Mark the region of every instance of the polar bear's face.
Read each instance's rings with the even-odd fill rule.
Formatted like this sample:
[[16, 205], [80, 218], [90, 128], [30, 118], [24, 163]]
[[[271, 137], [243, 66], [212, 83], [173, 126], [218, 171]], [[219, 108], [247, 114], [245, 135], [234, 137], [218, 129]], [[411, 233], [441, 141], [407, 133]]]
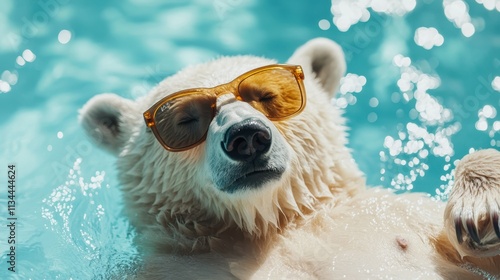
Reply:
[[[299, 114], [305, 106], [306, 99], [303, 82], [304, 76], [302, 67], [295, 65], [278, 65], [274, 64], [256, 68], [241, 75], [229, 82], [213, 87], [186, 89], [166, 96], [156, 103], [144, 113], [146, 123], [162, 146], [167, 150], [173, 152], [183, 152], [203, 143], [206, 158], [200, 160], [205, 163], [207, 177], [204, 181], [210, 180], [215, 188], [223, 192], [232, 193], [257, 189], [269, 184], [276, 185], [273, 181], [281, 179], [290, 159], [287, 144], [272, 121], [281, 121]], [[227, 62], [219, 61], [212, 63], [215, 68], [223, 68]], [[197, 76], [196, 73], [188, 73], [189, 76]]]
[[[307, 105], [301, 114], [282, 113], [287, 116], [273, 119], [272, 110], [286, 111], [290, 104], [280, 107], [266, 100], [276, 95], [285, 96], [290, 82], [273, 75], [241, 84], [237, 78], [250, 70], [277, 63], [274, 61], [250, 56], [228, 57], [188, 68], [166, 79], [146, 96], [133, 101], [111, 94], [102, 94], [89, 101], [82, 110], [80, 118], [82, 125], [98, 145], [118, 156], [119, 176], [127, 205], [126, 210], [135, 225], [142, 226], [156, 223], [166, 226], [173, 223], [192, 224], [191, 230], [202, 231], [202, 226], [212, 226], [220, 222], [228, 226], [233, 224], [253, 234], [262, 234], [270, 227], [278, 228], [285, 221], [314, 207], [315, 202], [332, 196], [335, 189], [360, 176], [351, 170], [352, 178], [347, 178], [343, 171], [356, 168], [346, 148], [343, 122], [339, 112], [328, 103], [345, 69], [342, 52], [336, 44], [326, 39], [316, 39], [297, 50], [288, 63], [302, 66], [305, 75], [304, 88], [307, 98]], [[187, 98], [164, 102], [179, 92], [194, 88], [220, 88], [237, 79], [236, 86], [214, 93], [207, 102], [206, 97], [191, 100]], [[149, 128], [143, 120], [143, 112], [157, 112], [152, 118], [156, 123]], [[258, 96], [252, 100], [241, 96]]]

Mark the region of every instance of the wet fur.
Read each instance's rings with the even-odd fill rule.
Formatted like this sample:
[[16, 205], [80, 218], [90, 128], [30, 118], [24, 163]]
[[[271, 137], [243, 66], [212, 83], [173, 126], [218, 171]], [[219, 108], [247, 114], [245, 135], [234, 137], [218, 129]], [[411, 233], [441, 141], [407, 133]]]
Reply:
[[[298, 49], [288, 62], [302, 65], [306, 75], [307, 106], [300, 115], [282, 122], [266, 122], [272, 126], [278, 140], [276, 153], [287, 150], [289, 159], [276, 159], [288, 167], [281, 179], [258, 189], [231, 194], [216, 189], [211, 161], [219, 155], [215, 148], [218, 126], [211, 127], [213, 134], [202, 144], [186, 152], [174, 153], [165, 151], [145, 126], [141, 114], [158, 100], [171, 93], [192, 87], [211, 87], [228, 82], [247, 71], [276, 61], [249, 56], [225, 57], [200, 65], [190, 67], [165, 80], [148, 95], [133, 102], [111, 94], [96, 96], [82, 109], [80, 120], [90, 136], [101, 146], [118, 156], [117, 166], [126, 204], [124, 210], [139, 233], [137, 242], [147, 258], [137, 278], [152, 279], [234, 279], [331, 279], [345, 276], [352, 279], [418, 278], [429, 279], [482, 279], [478, 270], [491, 275], [500, 275], [499, 248], [500, 239], [495, 241], [490, 221], [482, 220], [476, 224], [481, 235], [492, 243], [480, 251], [483, 255], [487, 251], [490, 257], [479, 258], [476, 250], [461, 247], [471, 243], [468, 233], [463, 231], [467, 242], [454, 244], [455, 223], [442, 222], [456, 219], [449, 210], [474, 200], [472, 211], [482, 211], [483, 201], [495, 196], [498, 208], [499, 174], [493, 170], [500, 170], [500, 153], [490, 150], [488, 160], [481, 166], [483, 155], [474, 156], [475, 161], [466, 161], [457, 170], [457, 184], [446, 209], [445, 204], [432, 201], [426, 196], [415, 194], [395, 195], [384, 189], [368, 188], [348, 149], [345, 123], [340, 110], [330, 105], [330, 100], [345, 70], [343, 55], [338, 45], [326, 39], [315, 39]], [[262, 118], [258, 112], [229, 99], [218, 110], [226, 110], [230, 120], [235, 120], [247, 113]], [[473, 172], [480, 178], [493, 178], [466, 183]], [[103, 121], [99, 117], [111, 118], [115, 122]], [[473, 196], [479, 188], [481, 195]]]

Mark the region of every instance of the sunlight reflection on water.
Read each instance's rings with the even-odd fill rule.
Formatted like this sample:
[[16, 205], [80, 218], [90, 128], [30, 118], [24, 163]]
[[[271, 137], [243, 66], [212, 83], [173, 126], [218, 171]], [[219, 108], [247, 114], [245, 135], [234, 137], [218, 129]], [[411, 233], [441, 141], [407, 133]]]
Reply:
[[[20, 278], [46, 279], [107, 278], [116, 271], [130, 270], [139, 255], [133, 244], [134, 232], [120, 212], [122, 204], [112, 159], [85, 140], [77, 122], [77, 111], [87, 99], [101, 92], [115, 92], [127, 98], [140, 98], [165, 77], [188, 65], [210, 60], [221, 55], [252, 54], [286, 60], [296, 47], [313, 37], [324, 36], [338, 41], [344, 49], [348, 62], [348, 72], [341, 82], [340, 92], [332, 104], [345, 109], [351, 134], [349, 145], [371, 185], [382, 185], [400, 192], [423, 191], [438, 200], [445, 200], [453, 183], [453, 172], [459, 158], [475, 149], [500, 146], [500, 86], [498, 44], [500, 1], [424, 0], [328, 0], [312, 5], [308, 2], [282, 2], [216, 0], [187, 5], [154, 0], [117, 3], [101, 1], [53, 1], [60, 4], [51, 10], [43, 9], [38, 2], [24, 5], [12, 0], [4, 0], [0, 12], [0, 77], [1, 119], [0, 168], [12, 160], [20, 165], [20, 203], [23, 214], [23, 233], [19, 238], [19, 253], [30, 257], [22, 258]], [[0, 252], [7, 247], [0, 238]], [[0, 197], [0, 205], [4, 205], [5, 198]]]
[[[392, 188], [399, 191], [412, 191], [417, 177], [424, 177], [429, 167], [426, 162], [429, 156], [443, 158], [445, 162], [440, 179], [443, 183], [435, 191], [434, 199], [445, 200], [453, 184], [452, 176], [456, 162], [450, 163], [451, 158], [455, 155], [452, 138], [462, 128], [462, 124], [454, 118], [453, 110], [445, 107], [439, 99], [429, 92], [440, 87], [442, 79], [435, 73], [427, 74], [412, 64], [410, 57], [406, 57], [401, 54], [393, 56], [393, 64], [399, 68], [400, 77], [397, 83], [399, 91], [392, 94], [391, 100], [395, 103], [401, 102], [413, 104], [413, 109], [408, 111], [408, 116], [412, 121], [399, 124], [397, 136], [387, 135], [384, 142], [384, 146], [387, 150], [380, 151], [380, 159], [382, 163], [380, 180], [385, 181], [389, 180]], [[389, 1], [383, 0], [361, 1], [332, 0], [331, 10], [333, 17], [332, 23], [342, 32], [346, 32], [356, 23], [369, 21], [371, 14], [370, 9], [376, 12], [401, 16], [415, 9], [415, 1]], [[469, 14], [469, 6], [463, 0], [443, 0], [444, 15], [456, 27], [460, 29], [464, 37], [472, 37], [476, 30]], [[478, 119], [474, 127], [479, 131], [485, 131], [489, 129], [490, 143], [492, 147], [499, 147], [497, 137], [499, 121], [495, 119], [496, 111], [493, 105], [485, 105], [477, 111]], [[415, 30], [414, 38], [416, 45], [420, 46], [427, 50], [444, 45], [445, 38], [435, 27], [420, 27]], [[340, 96], [334, 104], [343, 109], [356, 103], [356, 97], [349, 93], [358, 91], [352, 89], [361, 87], [354, 74], [349, 73], [342, 81], [340, 91]], [[492, 10], [496, 7], [500, 12], [500, 1], [491, 0], [487, 1], [475, 1], [484, 5], [485, 9]], [[368, 122], [376, 122], [378, 117], [374, 111], [368, 114]], [[500, 78], [496, 77], [491, 82], [492, 89], [497, 90]], [[374, 108], [378, 106], [380, 100], [371, 98], [370, 106]], [[361, 86], [365, 84], [365, 79]]]

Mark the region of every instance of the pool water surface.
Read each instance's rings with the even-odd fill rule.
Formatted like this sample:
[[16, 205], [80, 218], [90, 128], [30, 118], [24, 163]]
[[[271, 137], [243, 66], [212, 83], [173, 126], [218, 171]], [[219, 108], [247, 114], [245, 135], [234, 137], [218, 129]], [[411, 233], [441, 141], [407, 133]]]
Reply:
[[[0, 250], [0, 279], [106, 279], [118, 272], [131, 271], [140, 257], [132, 242], [135, 233], [121, 213], [122, 202], [112, 156], [98, 149], [88, 141], [78, 123], [78, 111], [89, 98], [103, 92], [113, 92], [131, 99], [145, 95], [156, 83], [186, 66], [207, 61], [222, 55], [250, 54], [274, 58], [284, 63], [297, 47], [316, 36], [328, 37], [338, 42], [345, 51], [348, 68], [333, 105], [344, 109], [350, 129], [349, 144], [360, 167], [366, 174], [368, 185], [381, 185], [399, 192], [425, 192], [437, 200], [445, 200], [453, 182], [451, 175], [457, 160], [475, 149], [500, 148], [500, 0], [422, 0], [371, 0], [266, 1], [242, 0], [175, 1], [146, 0], [106, 1], [49, 0], [3, 0], [0, 12]], [[15, 166], [15, 210], [8, 212], [8, 166]], [[8, 270], [11, 251], [8, 227], [10, 217], [15, 217], [15, 273]]]

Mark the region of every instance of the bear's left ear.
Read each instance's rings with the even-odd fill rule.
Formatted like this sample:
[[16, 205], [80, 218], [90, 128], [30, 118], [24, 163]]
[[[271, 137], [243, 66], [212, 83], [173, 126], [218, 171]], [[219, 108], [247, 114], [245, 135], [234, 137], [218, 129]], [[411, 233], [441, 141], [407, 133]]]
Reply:
[[301, 65], [305, 72], [307, 80], [307, 74], [313, 74], [318, 79], [324, 90], [332, 96], [338, 89], [340, 81], [346, 70], [346, 64], [343, 51], [339, 45], [330, 39], [324, 38], [316, 38], [311, 40], [296, 50], [294, 54], [289, 58], [288, 63]]

